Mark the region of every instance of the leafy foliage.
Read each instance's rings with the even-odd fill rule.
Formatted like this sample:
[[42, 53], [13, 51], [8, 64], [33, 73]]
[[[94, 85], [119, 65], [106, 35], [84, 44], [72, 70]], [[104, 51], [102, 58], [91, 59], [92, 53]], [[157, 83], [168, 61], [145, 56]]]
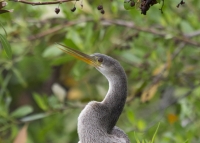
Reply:
[[[176, 7], [180, 0], [166, 1], [162, 9], [163, 13], [159, 10], [163, 1], [150, 7], [146, 16], [142, 15], [136, 2], [134, 7], [126, 6], [123, 0], [110, 2], [88, 1], [67, 2], [55, 5], [47, 5], [33, 6], [18, 2], [9, 1], [5, 8], [8, 9], [15, 9], [13, 13], [8, 12], [1, 15], [1, 23], [3, 27], [0, 30], [0, 67], [0, 142], [8, 143], [13, 141], [17, 142], [19, 137], [27, 139], [26, 143], [74, 143], [78, 142], [78, 138], [76, 128], [77, 118], [81, 110], [89, 101], [94, 100], [101, 101], [106, 93], [108, 86], [106, 79], [93, 68], [85, 64], [62, 52], [55, 43], [63, 43], [63, 44], [89, 54], [96, 52], [104, 53], [113, 57], [120, 61], [126, 71], [129, 82], [129, 93], [126, 106], [117, 125], [125, 131], [132, 142], [159, 142], [163, 143], [180, 142], [200, 142], [200, 138], [198, 133], [199, 127], [200, 107], [199, 103], [200, 93], [199, 81], [200, 77], [199, 59], [200, 55], [199, 31], [200, 27], [199, 23], [200, 1], [196, 0], [192, 1], [188, 1], [183, 5]], [[96, 8], [100, 5], [103, 5], [104, 15]], [[57, 13], [55, 11], [56, 7], [61, 10]], [[76, 7], [74, 13], [70, 10]], [[157, 130], [157, 126], [160, 121], [159, 130]]]
[[0, 39], [2, 46], [5, 50], [8, 57], [11, 58], [12, 56], [11, 46], [10, 45], [7, 40], [3, 35], [0, 35]]

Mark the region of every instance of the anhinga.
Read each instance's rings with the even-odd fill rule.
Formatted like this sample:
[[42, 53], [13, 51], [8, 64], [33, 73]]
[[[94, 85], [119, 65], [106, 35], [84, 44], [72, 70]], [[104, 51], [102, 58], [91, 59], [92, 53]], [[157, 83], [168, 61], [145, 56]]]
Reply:
[[109, 56], [102, 54], [96, 53], [91, 55], [87, 55], [83, 53], [73, 49], [67, 47], [61, 44], [58, 44], [66, 48], [63, 49], [61, 47], [60, 49], [69, 54], [93, 66], [106, 77], [109, 83], [109, 89], [103, 101], [100, 102], [94, 101], [89, 102], [85, 107], [80, 114], [78, 118], [78, 127], [79, 143], [130, 143], [128, 138], [124, 131], [119, 128], [115, 126], [122, 111], [124, 107], [126, 101], [127, 93], [127, 80], [126, 75], [124, 70], [118, 61]]

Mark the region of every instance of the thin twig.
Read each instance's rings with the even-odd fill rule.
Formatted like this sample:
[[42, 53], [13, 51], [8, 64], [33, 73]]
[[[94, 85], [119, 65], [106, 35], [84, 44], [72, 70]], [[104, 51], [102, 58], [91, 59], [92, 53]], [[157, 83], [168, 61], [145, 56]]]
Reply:
[[196, 31], [195, 31], [191, 33], [185, 34], [184, 35], [184, 36], [189, 38], [199, 36], [200, 34], [200, 30]]
[[76, 1], [80, 1], [78, 0], [60, 0], [49, 2], [31, 2], [24, 0], [14, 0], [14, 2], [18, 2], [31, 5], [33, 6], [40, 5], [48, 5], [55, 4], [59, 4], [67, 2]]
[[181, 96], [179, 97], [174, 100], [172, 100], [171, 104], [170, 102], [168, 106], [166, 106], [163, 110], [162, 108], [163, 111], [169, 107], [173, 105], [182, 99], [187, 97], [192, 94], [193, 91], [200, 86], [200, 83], [197, 84], [192, 87], [191, 88], [190, 90]]
[[64, 24], [50, 29], [46, 31], [40, 33], [36, 35], [34, 35], [28, 38], [30, 40], [34, 40], [39, 39], [48, 35], [54, 33], [63, 29], [64, 28], [75, 25], [86, 22], [91, 21], [90, 19], [83, 19], [85, 20], [80, 20], [76, 21], [68, 22]]
[[[161, 72], [153, 78], [153, 80], [152, 85], [153, 85], [157, 83], [161, 80], [163, 79], [163, 75], [166, 70], [167, 70], [168, 64], [167, 62], [166, 62]], [[185, 46], [184, 42], [183, 44], [182, 42], [179, 47], [178, 46], [172, 54], [171, 61], [173, 61], [175, 59]]]
[[160, 9], [159, 9], [163, 15], [163, 13], [164, 1], [165, 0], [162, 0], [162, 5]]

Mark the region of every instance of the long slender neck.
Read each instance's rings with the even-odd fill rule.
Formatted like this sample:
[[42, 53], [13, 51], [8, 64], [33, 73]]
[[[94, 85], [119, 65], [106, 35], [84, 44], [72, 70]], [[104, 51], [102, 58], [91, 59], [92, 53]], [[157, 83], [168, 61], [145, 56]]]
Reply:
[[108, 132], [110, 132], [115, 125], [118, 119], [121, 114], [125, 104], [127, 95], [127, 80], [126, 75], [123, 69], [121, 67], [118, 71], [117, 69], [117, 74], [112, 74], [108, 76], [107, 74], [106, 78], [108, 79], [109, 84], [109, 88], [108, 92], [105, 97], [103, 101], [102, 100], [102, 104], [106, 106], [109, 110], [110, 111], [108, 116], [109, 121], [107, 129]]

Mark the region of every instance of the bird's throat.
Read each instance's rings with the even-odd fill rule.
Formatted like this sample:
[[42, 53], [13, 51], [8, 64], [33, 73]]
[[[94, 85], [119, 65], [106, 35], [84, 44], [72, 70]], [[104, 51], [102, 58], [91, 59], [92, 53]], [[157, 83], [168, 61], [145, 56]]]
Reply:
[[125, 104], [127, 95], [127, 80], [126, 75], [123, 69], [119, 75], [112, 75], [114, 76], [107, 77], [109, 84], [109, 89], [107, 94], [106, 95], [106, 96], [102, 102], [102, 104], [108, 108], [109, 110], [108, 117], [110, 124], [109, 122], [107, 129], [109, 133], [115, 125], [118, 119], [121, 114]]

